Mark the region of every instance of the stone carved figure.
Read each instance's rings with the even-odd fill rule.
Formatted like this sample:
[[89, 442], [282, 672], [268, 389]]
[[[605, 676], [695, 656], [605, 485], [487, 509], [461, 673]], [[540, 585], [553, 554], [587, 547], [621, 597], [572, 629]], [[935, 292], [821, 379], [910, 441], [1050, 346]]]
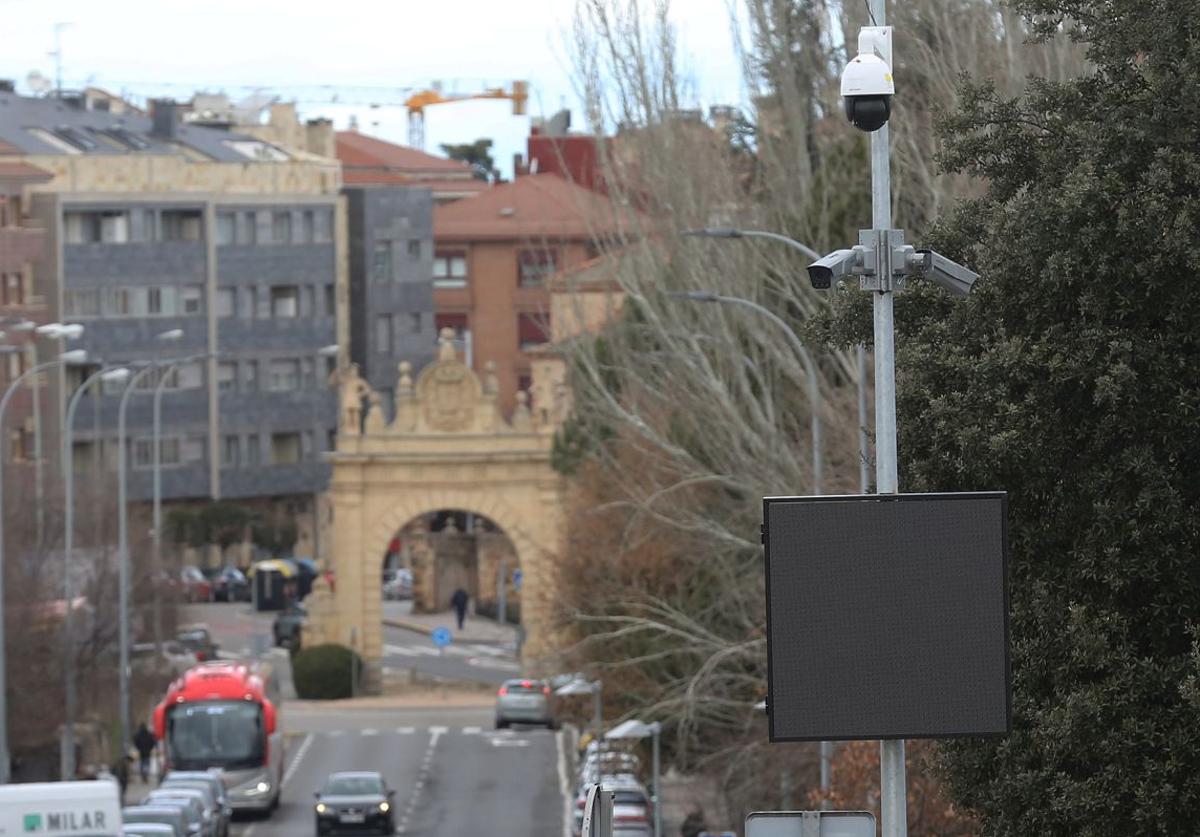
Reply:
[[516, 394], [516, 406], [512, 415], [511, 425], [513, 430], [519, 432], [527, 432], [532, 430], [532, 417], [529, 402], [529, 395], [527, 391], [522, 390], [518, 390]]
[[452, 361], [457, 359], [457, 352], [454, 346], [455, 334], [453, 328], [445, 327], [440, 331], [439, 340], [439, 344], [438, 361]]
[[358, 365], [353, 362], [346, 367], [336, 370], [330, 375], [330, 383], [339, 385], [340, 430], [348, 435], [358, 435], [361, 429], [362, 407], [363, 398], [372, 392], [371, 388], [360, 375]]
[[376, 391], [369, 391], [368, 398], [369, 404], [364, 424], [364, 433], [369, 435], [383, 433], [386, 428], [386, 420], [384, 413], [381, 396]]
[[492, 395], [498, 394], [499, 389], [498, 378], [496, 372], [496, 365], [494, 361], [488, 360], [485, 364], [485, 377], [483, 389], [485, 394]]

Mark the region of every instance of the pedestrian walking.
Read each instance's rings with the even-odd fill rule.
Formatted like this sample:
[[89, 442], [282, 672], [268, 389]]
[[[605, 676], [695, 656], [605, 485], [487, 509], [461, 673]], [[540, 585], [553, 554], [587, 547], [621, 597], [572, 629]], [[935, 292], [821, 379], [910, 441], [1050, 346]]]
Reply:
[[156, 738], [143, 721], [135, 732], [133, 743], [139, 755], [139, 770], [142, 783], [149, 782], [150, 761], [156, 745]]
[[452, 594], [451, 601], [451, 605], [454, 610], [457, 622], [458, 631], [463, 629], [465, 617], [470, 596], [467, 591], [460, 587]]

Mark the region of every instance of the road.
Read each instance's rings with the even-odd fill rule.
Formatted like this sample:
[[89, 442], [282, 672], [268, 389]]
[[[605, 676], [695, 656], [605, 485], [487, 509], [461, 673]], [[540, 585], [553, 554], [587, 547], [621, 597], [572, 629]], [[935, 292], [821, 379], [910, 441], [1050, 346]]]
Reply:
[[464, 837], [487, 834], [491, 837], [561, 837], [564, 833], [566, 763], [561, 734], [539, 729], [493, 731], [491, 709], [438, 707], [418, 709], [288, 712], [285, 704], [284, 723], [288, 744], [283, 797], [280, 809], [268, 819], [237, 822], [232, 833], [237, 837], [290, 837], [314, 833], [312, 795], [331, 771], [347, 769], [380, 770], [396, 793], [396, 833], [408, 837]]

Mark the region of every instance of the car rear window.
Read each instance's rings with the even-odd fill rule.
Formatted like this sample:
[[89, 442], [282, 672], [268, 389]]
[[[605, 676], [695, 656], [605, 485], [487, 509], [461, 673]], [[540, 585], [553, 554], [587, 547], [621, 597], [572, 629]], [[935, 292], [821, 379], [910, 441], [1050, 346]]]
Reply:
[[614, 792], [614, 804], [636, 804], [643, 805], [647, 804], [647, 800], [643, 794], [637, 791], [626, 791], [618, 790]]
[[543, 692], [544, 684], [539, 681], [519, 680], [515, 680], [507, 682], [506, 686], [509, 692], [520, 692], [539, 693]]

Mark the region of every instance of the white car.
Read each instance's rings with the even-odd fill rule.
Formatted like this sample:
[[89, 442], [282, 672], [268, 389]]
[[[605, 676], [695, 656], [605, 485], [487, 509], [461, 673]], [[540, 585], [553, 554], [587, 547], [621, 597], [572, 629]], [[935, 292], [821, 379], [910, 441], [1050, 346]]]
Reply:
[[388, 600], [399, 600], [412, 598], [413, 592], [413, 573], [410, 569], [401, 568], [386, 571], [382, 587], [383, 597]]

